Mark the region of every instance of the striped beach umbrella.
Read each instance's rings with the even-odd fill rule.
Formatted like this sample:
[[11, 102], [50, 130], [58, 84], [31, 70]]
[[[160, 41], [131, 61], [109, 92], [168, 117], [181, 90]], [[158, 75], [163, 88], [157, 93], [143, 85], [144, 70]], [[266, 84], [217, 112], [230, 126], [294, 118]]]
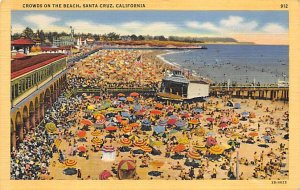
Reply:
[[104, 143], [103, 140], [97, 137], [94, 137], [91, 141], [93, 144], [98, 145], [98, 146], [103, 144]]
[[120, 138], [120, 143], [126, 146], [130, 146], [132, 143], [130, 139], [126, 138], [122, 138], [121, 140]]
[[189, 157], [193, 159], [197, 160], [201, 159], [201, 157], [199, 153], [193, 150], [192, 150], [188, 152], [187, 155]]
[[122, 129], [124, 133], [128, 133], [132, 131], [132, 127], [131, 127], [128, 125], [122, 128]]
[[135, 146], [140, 147], [148, 145], [147, 144], [144, 140], [140, 139], [134, 142], [134, 144]]
[[143, 150], [145, 152], [152, 152], [152, 148], [148, 146], [142, 146], [140, 147], [142, 151]]
[[115, 150], [116, 149], [112, 146], [108, 145], [105, 145], [102, 147], [102, 151], [105, 152], [114, 152]]
[[224, 151], [224, 147], [223, 147], [219, 145], [214, 145], [216, 146], [212, 146], [209, 150], [210, 153], [212, 154], [219, 155], [223, 153]]
[[77, 163], [77, 161], [72, 159], [67, 159], [64, 164], [65, 164], [65, 165], [70, 167], [71, 166], [75, 166]]
[[91, 132], [91, 135], [94, 136], [101, 136], [103, 134], [98, 130]]

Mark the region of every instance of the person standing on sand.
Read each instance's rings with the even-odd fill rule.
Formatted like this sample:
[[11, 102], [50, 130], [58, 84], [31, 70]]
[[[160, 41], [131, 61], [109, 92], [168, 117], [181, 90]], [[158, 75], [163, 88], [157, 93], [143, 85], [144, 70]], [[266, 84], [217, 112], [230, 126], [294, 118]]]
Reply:
[[77, 178], [80, 179], [81, 179], [82, 173], [81, 175], [81, 170], [79, 168], [77, 171]]

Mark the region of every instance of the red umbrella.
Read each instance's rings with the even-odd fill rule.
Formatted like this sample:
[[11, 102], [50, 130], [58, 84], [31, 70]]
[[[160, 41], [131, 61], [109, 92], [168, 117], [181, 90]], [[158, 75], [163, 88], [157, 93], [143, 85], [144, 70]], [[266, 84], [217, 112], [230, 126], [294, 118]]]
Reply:
[[215, 121], [213, 120], [215, 119], [210, 117], [206, 119], [207, 121], [211, 122]]
[[110, 131], [116, 131], [117, 129], [117, 127], [115, 126], [109, 126], [105, 128], [105, 130]]
[[129, 96], [135, 97], [139, 96], [139, 93], [135, 92], [133, 92], [129, 94], [131, 95]]
[[182, 144], [178, 144], [177, 146], [173, 148], [173, 151], [179, 153], [177, 152], [181, 152], [185, 150], [187, 148]]
[[221, 123], [219, 126], [219, 128], [224, 128], [222, 129], [227, 128], [228, 124], [226, 123]]
[[82, 120], [81, 121], [82, 124], [90, 126], [94, 124], [89, 120], [88, 119], [84, 119]]
[[106, 180], [110, 177], [112, 177], [112, 175], [108, 170], [104, 170], [101, 174], [100, 172], [99, 179], [102, 180]]
[[83, 130], [79, 131], [77, 135], [78, 135], [78, 137], [82, 138], [86, 136], [86, 131], [81, 131]]
[[182, 117], [189, 118], [191, 116], [187, 113], [184, 113], [180, 116]]
[[121, 97], [126, 95], [122, 93], [119, 93], [118, 96]]
[[204, 116], [200, 114], [198, 114], [194, 116], [194, 118], [198, 118], [196, 119], [201, 118]]
[[86, 147], [82, 146], [79, 146], [78, 149], [80, 152], [85, 152], [87, 150]]
[[154, 109], [153, 111], [152, 109], [150, 113], [153, 115], [157, 115], [161, 114], [161, 111], [159, 110]]
[[172, 118], [174, 119], [169, 119], [167, 122], [168, 125], [174, 125], [177, 121], [177, 119], [176, 119]]
[[207, 144], [210, 146], [216, 145], [217, 143], [216, 139], [210, 136], [208, 137], [207, 138]]
[[94, 99], [98, 99], [96, 100], [100, 99], [100, 96], [94, 96]]

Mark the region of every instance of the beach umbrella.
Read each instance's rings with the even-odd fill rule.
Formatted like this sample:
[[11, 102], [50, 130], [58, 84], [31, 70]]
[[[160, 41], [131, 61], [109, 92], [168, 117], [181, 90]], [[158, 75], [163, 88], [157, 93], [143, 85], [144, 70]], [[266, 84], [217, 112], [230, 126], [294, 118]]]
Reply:
[[80, 130], [79, 132], [78, 130], [77, 136], [81, 138], [84, 138], [86, 135], [86, 131], [82, 130]]
[[178, 131], [174, 129], [173, 129], [168, 133], [173, 134], [178, 132]]
[[144, 140], [140, 139], [134, 142], [134, 144], [135, 146], [140, 147], [148, 145], [147, 144]]
[[271, 137], [268, 135], [264, 135], [262, 138], [265, 140], [270, 141]]
[[47, 131], [47, 132], [52, 133], [54, 133], [57, 129], [55, 123], [51, 122], [50, 122], [46, 124], [45, 127]]
[[160, 121], [159, 119], [158, 125], [162, 126], [166, 126], [168, 124], [166, 120], [162, 119]]
[[155, 133], [160, 134], [158, 133], [163, 133], [165, 131], [165, 127], [163, 126], [154, 126], [153, 131], [154, 129]]
[[187, 157], [189, 157], [193, 159], [197, 160], [201, 159], [201, 157], [199, 153], [193, 150], [192, 150], [187, 153]]
[[145, 120], [142, 120], [142, 125], [147, 126], [151, 126], [151, 122], [147, 119], [143, 119]]
[[100, 96], [94, 96], [94, 100], [95, 98], [96, 100], [100, 99]]
[[198, 150], [205, 151], [207, 148], [203, 145], [195, 145], [194, 144], [193, 149], [197, 151]]
[[209, 152], [212, 154], [219, 155], [223, 153], [224, 152], [224, 148], [222, 146], [218, 145], [213, 145], [215, 146], [210, 147]]
[[175, 125], [176, 127], [180, 127], [180, 128], [185, 126], [188, 124], [183, 120], [179, 120], [177, 121], [176, 121]]
[[136, 92], [132, 92], [131, 94], [130, 92], [130, 96], [134, 97], [138, 97], [139, 95], [140, 94]]
[[157, 103], [155, 106], [155, 108], [160, 109], [162, 109], [164, 107], [161, 103]]
[[226, 123], [221, 123], [220, 125], [219, 123], [219, 128], [224, 129], [228, 127], [228, 124]]
[[163, 142], [159, 141], [155, 141], [150, 144], [153, 146], [159, 147], [163, 145]]
[[216, 109], [221, 109], [222, 107], [222, 105], [220, 103], [216, 105]]
[[122, 138], [121, 140], [120, 138], [120, 143], [126, 146], [130, 146], [132, 143], [130, 139], [126, 138]]
[[182, 113], [181, 116], [183, 118], [189, 118], [190, 116], [190, 114], [188, 113]]
[[100, 125], [104, 125], [106, 121], [105, 117], [104, 119], [96, 120], [95, 124]]
[[89, 110], [94, 110], [95, 109], [95, 105], [90, 105], [86, 108]]
[[108, 178], [112, 177], [112, 174], [107, 170], [105, 170], [99, 174], [99, 180], [108, 180]]
[[258, 132], [250, 132], [248, 135], [252, 137], [258, 136]]
[[240, 114], [244, 117], [249, 117], [249, 112], [243, 112]]
[[179, 139], [178, 142], [178, 143], [183, 144], [189, 144], [189, 139], [187, 137], [183, 137]]
[[249, 118], [256, 118], [256, 114], [253, 112], [251, 112], [249, 116]]
[[210, 136], [208, 138], [207, 136], [206, 145], [209, 146], [213, 146], [217, 144], [217, 143], [216, 139]]
[[118, 166], [118, 170], [123, 170], [127, 171], [130, 170], [134, 170], [136, 166], [135, 162], [132, 160], [124, 160], [120, 161], [120, 162]]
[[109, 145], [105, 145], [102, 147], [102, 151], [105, 152], [114, 152], [115, 150], [115, 148], [113, 146]]
[[203, 115], [199, 114], [198, 114], [194, 116], [194, 118], [199, 119], [203, 117]]
[[159, 110], [154, 109], [150, 111], [150, 114], [155, 115], [160, 115], [161, 113], [161, 111]]
[[221, 119], [221, 123], [222, 122], [226, 123], [229, 122], [229, 118], [227, 117], [222, 117]]
[[85, 152], [87, 150], [86, 147], [82, 146], [79, 146], [78, 149], [80, 152]]
[[208, 121], [211, 122], [215, 121], [214, 120], [214, 118], [210, 117], [205, 119]]
[[126, 101], [126, 98], [124, 97], [120, 97], [119, 100], [122, 101]]
[[122, 97], [124, 97], [126, 95], [122, 93], [118, 93], [117, 96]]
[[168, 117], [170, 118], [168, 119], [176, 119], [177, 121], [178, 117], [179, 116], [174, 115], [172, 115]]
[[174, 119], [169, 119], [167, 122], [168, 125], [175, 125], [175, 124], [177, 121], [177, 119], [172, 118]]
[[152, 148], [148, 146], [141, 146], [141, 150], [143, 150], [145, 152], [151, 152], [152, 150]]
[[135, 100], [131, 97], [127, 97], [126, 100], [130, 102], [133, 102]]
[[240, 109], [241, 107], [240, 103], [235, 103], [234, 106], [235, 109]]
[[234, 124], [238, 124], [239, 123], [239, 119], [235, 117], [233, 118], [232, 119], [232, 123]]
[[129, 121], [126, 119], [122, 119], [122, 121], [120, 122], [122, 126], [126, 126], [127, 125]]
[[85, 119], [81, 120], [81, 122], [82, 124], [90, 126], [93, 125], [92, 121], [91, 121], [87, 119]]
[[199, 124], [199, 121], [196, 119], [192, 119], [188, 122], [191, 124], [195, 124], [193, 125], [198, 124]]
[[117, 127], [115, 126], [109, 126], [104, 129], [107, 131], [116, 131], [117, 129]]
[[192, 110], [194, 114], [195, 113], [199, 113], [199, 114], [203, 112], [202, 108], [196, 108]]
[[64, 162], [65, 164], [65, 165], [70, 167], [71, 166], [75, 166], [77, 163], [77, 161], [72, 159], [68, 159]]
[[173, 151], [177, 153], [184, 151], [186, 148], [183, 144], [179, 144], [173, 148]]
[[99, 146], [100, 145], [104, 143], [105, 142], [101, 139], [97, 137], [94, 137], [91, 141], [92, 143]]
[[121, 116], [124, 117], [130, 117], [130, 114], [127, 112], [121, 112]]
[[132, 131], [132, 127], [128, 126], [123, 127], [122, 129], [124, 133], [128, 133]]
[[140, 125], [139, 123], [130, 123], [129, 126], [133, 128], [137, 128], [141, 126]]
[[133, 109], [136, 111], [137, 111], [141, 110], [142, 106], [139, 104], [135, 104], [137, 105], [134, 105]]

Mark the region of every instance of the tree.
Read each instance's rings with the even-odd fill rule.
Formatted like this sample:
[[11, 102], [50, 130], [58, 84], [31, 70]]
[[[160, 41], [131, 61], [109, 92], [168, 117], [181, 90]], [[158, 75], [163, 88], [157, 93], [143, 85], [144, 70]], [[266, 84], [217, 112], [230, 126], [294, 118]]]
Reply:
[[135, 34], [133, 34], [130, 36], [131, 40], [135, 41], [139, 39], [138, 38]]
[[34, 33], [32, 29], [28, 27], [27, 26], [23, 32], [27, 38], [33, 39], [32, 38], [34, 37]]
[[41, 41], [41, 42], [45, 42], [45, 41], [46, 37], [45, 39], [45, 34], [42, 29], [41, 31], [40, 29], [38, 36]]
[[145, 40], [145, 38], [141, 35], [139, 35], [138, 38], [138, 40], [143, 41], [141, 40]]

